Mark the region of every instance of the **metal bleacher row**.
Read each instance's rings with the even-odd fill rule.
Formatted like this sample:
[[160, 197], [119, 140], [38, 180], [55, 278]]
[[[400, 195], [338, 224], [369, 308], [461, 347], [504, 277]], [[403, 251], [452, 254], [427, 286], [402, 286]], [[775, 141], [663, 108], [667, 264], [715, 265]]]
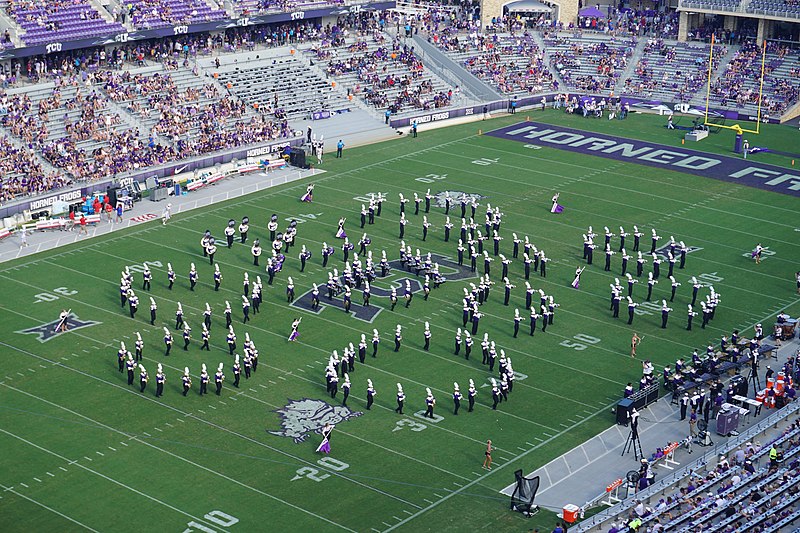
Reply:
[[580, 37], [570, 36], [555, 36], [545, 37], [544, 42], [550, 56], [550, 67], [559, 72], [567, 87], [575, 90], [596, 92], [601, 91], [605, 92], [614, 89], [620, 76], [627, 65], [627, 61], [633, 54], [636, 43], [635, 38], [609, 38], [601, 35], [587, 34]]
[[494, 35], [492, 41], [487, 44], [479, 44], [465, 35], [459, 36], [457, 49], [446, 49], [445, 53], [454, 60], [463, 65], [473, 75], [497, 88], [501, 93], [514, 96], [526, 96], [554, 90], [553, 76], [544, 59], [544, 54], [541, 48], [531, 35], [527, 34], [514, 36], [506, 34]]
[[[726, 72], [712, 85], [711, 98], [715, 105], [732, 109], [742, 109], [749, 113], [755, 114], [758, 106], [758, 95], [760, 87], [761, 69], [761, 53], [759, 49], [743, 48], [734, 56]], [[766, 68], [764, 77], [762, 113], [768, 113], [774, 116], [779, 116], [795, 103], [800, 96], [800, 54], [795, 50], [783, 54], [768, 52], [765, 59]]]
[[[679, 43], [667, 43], [660, 39], [648, 41], [644, 49], [645, 53], [637, 64], [633, 73], [621, 89], [621, 94], [639, 96], [666, 101], [670, 101], [676, 98], [681, 101], [689, 101], [698, 91], [704, 87], [707, 80], [710, 45]], [[714, 69], [718, 66], [722, 56], [726, 53], [723, 47], [715, 46]]]
[[277, 94], [278, 100], [278, 108], [283, 109], [289, 119], [302, 119], [312, 112], [323, 110], [336, 111], [350, 108], [350, 102], [335, 87], [302, 61], [292, 55], [287, 57], [272, 57], [237, 63], [235, 67], [225, 67], [217, 71], [220, 82], [228, 88], [233, 95], [260, 109], [272, 108]]
[[[339, 47], [327, 61], [325, 68], [335, 63], [364, 60], [375, 68], [355, 68], [351, 70], [331, 72], [333, 79], [347, 89], [367, 105], [381, 111], [393, 104], [399, 93], [406, 89], [412, 93], [423, 84], [430, 87], [430, 90], [424, 91], [416, 101], [403, 103], [393, 112], [399, 115], [421, 109], [435, 109], [434, 98], [442, 94], [446, 94], [453, 89], [427, 68], [413, 70], [404, 62], [400, 60], [404, 43], [385, 34], [381, 34], [380, 42], [373, 38], [357, 38], [355, 42], [348, 40], [348, 46]], [[390, 77], [395, 81], [393, 85], [384, 87], [377, 83], [365, 81], [364, 76], [373, 74], [382, 80]]]

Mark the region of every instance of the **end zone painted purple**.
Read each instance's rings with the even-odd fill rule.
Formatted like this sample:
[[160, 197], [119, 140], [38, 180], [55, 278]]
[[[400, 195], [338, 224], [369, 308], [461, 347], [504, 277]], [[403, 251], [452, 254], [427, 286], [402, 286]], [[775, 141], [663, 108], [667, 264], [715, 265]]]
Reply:
[[772, 165], [755, 162], [741, 158], [703, 152], [589, 132], [548, 124], [532, 122], [523, 122], [486, 133], [490, 136], [541, 146], [546, 146], [567, 151], [645, 165], [652, 167], [681, 172], [800, 197], [800, 174]]

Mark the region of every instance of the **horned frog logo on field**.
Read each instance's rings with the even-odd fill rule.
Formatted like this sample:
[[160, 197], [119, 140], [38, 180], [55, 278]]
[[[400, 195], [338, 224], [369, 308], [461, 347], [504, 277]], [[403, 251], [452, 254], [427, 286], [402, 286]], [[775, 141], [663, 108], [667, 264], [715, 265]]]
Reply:
[[451, 208], [459, 204], [460, 204], [462, 198], [465, 194], [470, 204], [474, 200], [478, 201], [485, 198], [485, 196], [475, 193], [467, 193], [463, 191], [448, 190], [439, 192], [435, 195], [434, 200], [435, 201], [434, 205], [441, 208], [446, 208], [446, 198], [450, 199]]
[[274, 411], [280, 414], [282, 431], [268, 431], [268, 433], [279, 436], [293, 438], [295, 443], [303, 442], [312, 433], [320, 434], [325, 424], [335, 425], [354, 417], [361, 416], [363, 412], [357, 412], [343, 406], [333, 406], [322, 400], [316, 399], [305, 398], [298, 400], [292, 400], [283, 408]]

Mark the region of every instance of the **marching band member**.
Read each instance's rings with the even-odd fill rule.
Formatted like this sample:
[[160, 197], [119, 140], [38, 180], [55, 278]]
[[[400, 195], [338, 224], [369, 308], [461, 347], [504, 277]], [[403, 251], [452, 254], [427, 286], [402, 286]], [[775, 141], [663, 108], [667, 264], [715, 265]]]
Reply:
[[140, 379], [140, 392], [143, 393], [147, 385], [149, 379], [148, 376], [147, 372], [141, 363], [140, 365], [139, 363]]
[[219, 363], [217, 371], [215, 374], [216, 396], [221, 396], [222, 385], [223, 381], [224, 381], [225, 377], [223, 373], [223, 363]]
[[184, 373], [182, 377], [183, 396], [187, 396], [189, 390], [190, 390], [192, 383], [191, 378], [188, 367], [185, 367]]
[[426, 408], [425, 417], [434, 418], [434, 407], [436, 402], [435, 398], [432, 393], [430, 388], [426, 388]]
[[163, 372], [162, 365], [160, 362], [157, 366], [156, 383], [156, 397], [161, 397], [163, 394], [163, 389], [166, 378]]

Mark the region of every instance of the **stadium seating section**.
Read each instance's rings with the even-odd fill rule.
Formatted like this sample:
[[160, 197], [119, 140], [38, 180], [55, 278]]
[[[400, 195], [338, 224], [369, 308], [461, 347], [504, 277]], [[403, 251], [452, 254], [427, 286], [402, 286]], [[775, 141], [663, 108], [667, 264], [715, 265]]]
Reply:
[[[659, 100], [688, 102], [698, 91], [706, 86], [708, 73], [709, 46], [683, 43], [668, 43], [661, 39], [651, 39], [644, 45], [643, 55], [635, 67], [633, 75], [628, 79], [620, 90], [623, 95], [637, 96]], [[720, 60], [728, 51], [723, 47], [715, 46], [714, 68], [718, 67]]]
[[452, 88], [424, 67], [423, 62], [409, 46], [380, 32], [375, 32], [371, 37], [358, 39], [353, 43], [338, 49], [321, 48], [313, 52], [318, 60], [327, 61], [327, 73], [351, 93], [369, 105], [379, 110], [391, 109], [394, 114], [423, 109], [427, 110], [449, 107], [452, 97]]
[[133, 7], [132, 22], [135, 28], [148, 29], [173, 26], [177, 24], [195, 24], [228, 18], [223, 9], [213, 9], [203, 0], [130, 0], [125, 4]]
[[107, 21], [101, 14], [88, 0], [74, 0], [69, 2], [45, 0], [11, 0], [5, 10], [19, 26], [23, 32], [21, 36], [23, 42], [29, 46], [70, 40], [85, 39], [115, 33], [119, 33], [127, 31], [121, 24]]
[[[800, 515], [800, 419], [789, 423], [787, 414], [782, 416], [787, 425], [780, 436], [762, 444], [749, 442], [737, 447], [714, 464], [701, 465], [694, 469], [687, 469], [673, 480], [670, 487], [662, 488], [649, 497], [630, 498], [616, 508], [617, 515], [605, 519], [604, 531], [614, 524], [622, 531], [628, 531], [627, 524], [637, 519], [641, 520], [640, 532], [657, 526], [657, 530], [690, 533], [697, 531], [710, 532], [727, 532], [780, 531], [782, 527], [796, 520]], [[776, 461], [768, 458], [773, 445], [778, 452]]]
[[[750, 42], [742, 46], [729, 63], [724, 74], [711, 85], [712, 104], [733, 109], [744, 109], [748, 112], [755, 114], [757, 110], [762, 61], [762, 50]], [[793, 51], [770, 44], [765, 60], [762, 112], [775, 116], [779, 116], [800, 99], [800, 57], [797, 51]]]
[[436, 44], [454, 60], [464, 66], [469, 72], [493, 86], [503, 94], [522, 96], [558, 89], [558, 84], [546, 64], [541, 46], [530, 33], [514, 36], [506, 34], [495, 34], [490, 37], [482, 35], [471, 36], [456, 33], [449, 35], [443, 35]]
[[291, 57], [258, 60], [238, 64], [235, 69], [223, 69], [219, 71], [219, 81], [229, 87], [232, 94], [246, 102], [251, 106], [260, 110], [283, 115], [290, 119], [304, 119], [312, 112], [324, 110], [336, 111], [348, 107], [347, 100], [337, 92], [329, 81], [324, 80], [299, 59]]
[[[0, 148], [11, 156], [0, 163], [3, 174], [0, 202], [62, 186], [72, 180], [100, 179], [108, 175], [228, 148], [292, 135], [290, 121], [303, 120], [320, 111], [342, 112], [356, 106], [371, 108], [375, 117], [389, 111], [398, 116], [462, 105], [458, 87], [434, 74], [410, 42], [384, 31], [378, 19], [361, 16], [331, 27], [285, 25], [267, 30], [236, 29], [232, 38], [214, 37], [214, 49], [227, 53], [292, 43], [293, 51], [242, 58], [206, 72], [186, 65], [212, 52], [212, 43], [188, 36], [188, 60], [181, 68], [182, 54], [161, 49], [154, 55], [146, 48], [139, 61], [131, 50], [124, 70], [107, 71], [108, 65], [89, 58], [80, 77], [72, 77], [55, 55], [48, 58], [46, 74], [42, 60], [31, 61], [39, 83], [25, 84], [26, 69], [16, 73], [6, 66], [0, 91]], [[674, 35], [676, 16], [624, 10], [617, 15], [615, 32], [557, 31], [538, 23], [536, 30], [525, 29], [519, 21], [497, 20], [490, 33], [481, 33], [470, 17], [457, 16], [449, 9], [421, 11], [423, 34], [448, 57], [503, 96], [522, 97], [555, 92], [634, 96], [656, 101], [704, 103], [708, 68], [709, 44], [679, 43], [659, 37], [633, 37], [647, 27], [667, 36]], [[216, 1], [212, 0], [134, 0], [124, 5], [127, 27], [112, 21], [113, 16], [91, 0], [7, 0], [2, 9], [19, 25], [19, 37], [26, 46], [126, 31], [224, 19], [232, 12], [240, 16], [309, 9], [340, 4], [344, 1], [302, 2], [263, 0]], [[711, 106], [754, 113], [758, 107], [761, 50], [750, 42], [715, 46]], [[762, 116], [776, 118], [800, 101], [800, 56], [797, 51], [771, 41], [766, 58]], [[800, 14], [798, 0], [751, 0], [742, 9]], [[720, 10], [740, 8], [740, 0], [686, 0]]]

